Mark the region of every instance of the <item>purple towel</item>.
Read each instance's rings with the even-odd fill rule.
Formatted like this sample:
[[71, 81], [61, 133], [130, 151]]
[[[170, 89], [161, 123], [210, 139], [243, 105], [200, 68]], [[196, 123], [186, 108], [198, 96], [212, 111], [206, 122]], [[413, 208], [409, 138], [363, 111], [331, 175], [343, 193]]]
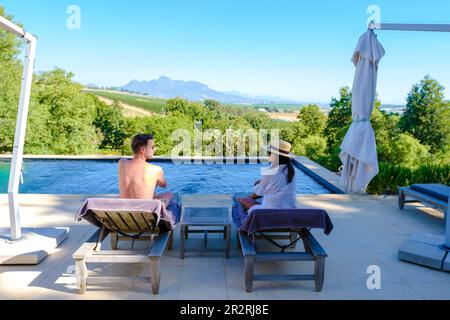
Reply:
[[179, 203], [175, 200], [172, 201], [167, 208], [164, 205], [160, 200], [145, 200], [123, 199], [114, 198], [106, 199], [98, 199], [92, 198], [86, 200], [84, 204], [81, 206], [76, 215], [76, 220], [79, 221], [83, 219], [90, 222], [90, 223], [100, 227], [99, 222], [94, 217], [92, 211], [101, 211], [112, 212], [115, 210], [126, 210], [131, 212], [154, 213], [157, 215], [157, 223], [160, 227], [163, 226], [172, 231], [179, 219], [180, 209]]
[[326, 211], [318, 209], [263, 209], [255, 210], [249, 214], [246, 212], [240, 203], [234, 203], [233, 210], [233, 219], [239, 230], [247, 233], [252, 238], [255, 233], [261, 231], [267, 231], [279, 229], [300, 229], [304, 228], [313, 229], [323, 229], [325, 234], [329, 235], [332, 231], [334, 227], [328, 214]]

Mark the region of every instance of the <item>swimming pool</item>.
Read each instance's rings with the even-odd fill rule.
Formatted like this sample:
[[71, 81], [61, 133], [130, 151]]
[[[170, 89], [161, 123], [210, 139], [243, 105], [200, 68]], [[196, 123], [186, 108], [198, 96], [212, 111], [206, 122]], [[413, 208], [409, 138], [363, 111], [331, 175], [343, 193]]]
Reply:
[[[33, 194], [118, 194], [118, 186], [117, 161], [105, 160], [24, 160], [24, 183], [20, 188], [20, 193]], [[255, 181], [260, 179], [260, 169], [268, 164], [216, 164], [212, 165], [204, 164], [190, 164], [176, 165], [171, 162], [158, 161], [156, 164], [161, 166], [165, 172], [170, 187], [164, 191], [171, 191], [183, 194], [233, 194], [243, 192], [250, 192]], [[302, 194], [330, 194], [329, 190], [300, 170], [296, 170], [297, 176], [297, 193]], [[7, 193], [10, 163], [5, 161], [0, 161], [0, 193]]]

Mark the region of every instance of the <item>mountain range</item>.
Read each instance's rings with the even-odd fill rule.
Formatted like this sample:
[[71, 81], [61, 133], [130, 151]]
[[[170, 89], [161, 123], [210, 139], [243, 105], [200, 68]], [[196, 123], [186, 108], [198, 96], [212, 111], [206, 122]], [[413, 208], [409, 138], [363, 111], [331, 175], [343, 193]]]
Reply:
[[[211, 89], [208, 85], [195, 81], [191, 81], [173, 80], [168, 77], [163, 76], [158, 79], [147, 81], [142, 81], [134, 80], [125, 85], [108, 89], [140, 94], [152, 97], [167, 99], [179, 97], [192, 101], [202, 101], [208, 99], [216, 100], [222, 103], [240, 104], [247, 105], [270, 104], [301, 105], [312, 104], [316, 104], [324, 110], [329, 110], [329, 103], [307, 102], [294, 101], [279, 97], [266, 95], [264, 96], [254, 96], [236, 91], [227, 91], [223, 92]], [[390, 112], [402, 113], [405, 109], [405, 105], [383, 105], [381, 109]], [[86, 87], [91, 88], [99, 88], [94, 84], [87, 84]]]
[[192, 101], [202, 101], [208, 99], [216, 100], [222, 103], [245, 104], [268, 104], [272, 103], [293, 104], [298, 104], [299, 102], [272, 96], [253, 96], [241, 93], [236, 91], [224, 92], [217, 91], [212, 89], [205, 84], [195, 81], [190, 81], [174, 80], [168, 77], [163, 76], [158, 79], [147, 81], [142, 81], [134, 80], [125, 85], [119, 87], [116, 89], [123, 91], [148, 95], [153, 97], [157, 97], [165, 99], [180, 97]]

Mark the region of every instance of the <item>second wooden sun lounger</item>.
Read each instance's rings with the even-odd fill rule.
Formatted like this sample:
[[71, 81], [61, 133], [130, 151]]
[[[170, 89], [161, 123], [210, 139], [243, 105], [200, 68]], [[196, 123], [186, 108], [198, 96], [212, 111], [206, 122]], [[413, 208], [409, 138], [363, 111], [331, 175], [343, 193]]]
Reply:
[[[254, 281], [301, 281], [306, 280], [315, 282], [315, 288], [319, 293], [323, 289], [325, 270], [325, 261], [327, 254], [320, 244], [309, 230], [315, 228], [323, 229], [325, 234], [329, 235], [334, 227], [326, 211], [313, 209], [263, 209], [255, 210], [248, 214], [238, 202], [234, 201], [233, 208], [233, 219], [238, 230], [240, 246], [245, 260], [245, 285], [247, 293], [252, 291]], [[271, 262], [273, 261], [307, 261], [314, 262], [314, 273], [289, 275], [283, 274], [254, 274], [255, 262]], [[256, 240], [262, 238], [282, 250], [279, 252], [257, 250]], [[288, 248], [292, 250], [301, 239], [305, 252], [293, 251], [287, 252]], [[290, 242], [284, 246], [274, 240], [285, 239]]]

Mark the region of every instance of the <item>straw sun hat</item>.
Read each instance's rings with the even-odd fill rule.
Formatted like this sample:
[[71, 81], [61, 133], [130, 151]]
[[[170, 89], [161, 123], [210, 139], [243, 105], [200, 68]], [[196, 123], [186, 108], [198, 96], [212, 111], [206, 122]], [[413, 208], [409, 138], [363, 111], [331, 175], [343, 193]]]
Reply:
[[286, 157], [290, 158], [294, 158], [297, 156], [292, 153], [291, 154], [292, 145], [289, 143], [285, 141], [281, 140], [276, 140], [278, 141], [273, 141], [269, 148], [269, 152], [277, 154]]

